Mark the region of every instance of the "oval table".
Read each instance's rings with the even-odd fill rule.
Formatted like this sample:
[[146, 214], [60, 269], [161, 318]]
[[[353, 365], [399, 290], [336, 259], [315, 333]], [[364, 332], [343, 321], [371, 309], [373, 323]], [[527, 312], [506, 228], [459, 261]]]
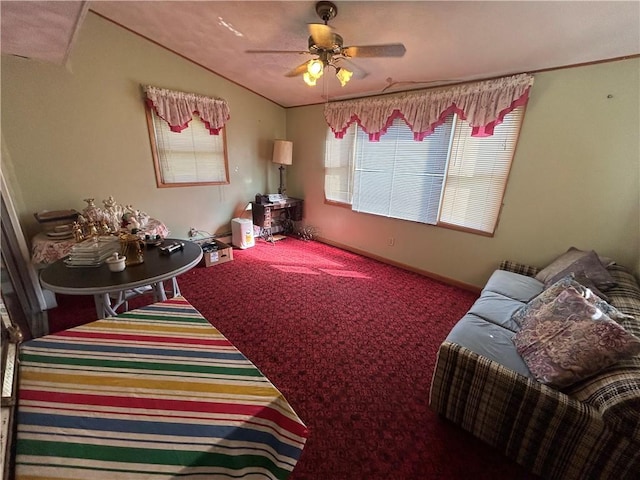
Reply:
[[193, 242], [175, 239], [164, 239], [164, 245], [180, 242], [184, 243], [183, 249], [167, 255], [161, 253], [158, 247], [147, 247], [144, 251], [144, 263], [128, 266], [121, 272], [111, 272], [106, 264], [95, 267], [68, 267], [62, 258], [41, 271], [40, 278], [42, 287], [57, 293], [73, 295], [93, 295], [99, 319], [117, 315], [116, 309], [126, 303], [128, 299], [145, 291], [153, 290], [156, 301], [163, 301], [167, 299], [163, 281], [172, 280], [172, 296], [180, 295], [176, 277], [197, 265], [203, 256], [201, 247]]

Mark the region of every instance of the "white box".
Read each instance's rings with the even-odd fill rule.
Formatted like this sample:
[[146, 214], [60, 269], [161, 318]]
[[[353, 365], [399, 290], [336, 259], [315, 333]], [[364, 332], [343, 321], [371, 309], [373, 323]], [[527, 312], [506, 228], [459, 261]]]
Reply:
[[253, 247], [255, 245], [255, 241], [253, 231], [253, 222], [251, 219], [235, 218], [231, 220], [232, 232], [232, 244], [236, 247], [242, 249]]

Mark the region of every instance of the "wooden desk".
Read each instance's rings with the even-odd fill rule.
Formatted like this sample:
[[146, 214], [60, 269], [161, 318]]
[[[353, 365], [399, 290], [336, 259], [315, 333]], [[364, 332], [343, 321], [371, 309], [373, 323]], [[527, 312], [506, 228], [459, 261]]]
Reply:
[[[157, 301], [167, 300], [163, 282], [168, 279], [173, 281], [173, 296], [180, 294], [175, 277], [193, 268], [201, 259], [203, 254], [201, 247], [193, 242], [183, 241], [185, 245], [183, 250], [167, 255], [162, 255], [157, 247], [147, 248], [144, 253], [145, 260], [142, 264], [129, 266], [121, 272], [111, 272], [105, 264], [95, 267], [69, 267], [64, 263], [64, 259], [59, 260], [42, 270], [40, 274], [40, 279], [42, 287], [57, 293], [76, 295], [93, 295], [99, 319], [117, 315], [115, 309], [126, 300], [125, 292], [150, 285], [153, 289]], [[113, 307], [111, 301], [112, 297], [117, 299], [117, 304]], [[165, 243], [169, 244], [178, 240], [166, 239]]]
[[266, 203], [251, 202], [252, 208], [253, 224], [260, 227], [263, 238], [268, 239], [272, 237], [272, 227], [282, 225], [275, 216], [281, 213], [285, 218], [285, 220], [294, 222], [302, 220], [303, 214], [303, 199], [287, 198], [284, 202]]

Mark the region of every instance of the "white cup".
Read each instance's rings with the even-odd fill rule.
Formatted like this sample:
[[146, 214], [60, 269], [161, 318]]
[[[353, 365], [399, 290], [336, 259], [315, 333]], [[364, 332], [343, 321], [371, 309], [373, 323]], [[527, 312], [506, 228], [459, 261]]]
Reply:
[[126, 267], [126, 257], [122, 256], [117, 253], [116, 252], [113, 256], [109, 257], [106, 261], [108, 267], [110, 271], [114, 272], [118, 272], [123, 271]]

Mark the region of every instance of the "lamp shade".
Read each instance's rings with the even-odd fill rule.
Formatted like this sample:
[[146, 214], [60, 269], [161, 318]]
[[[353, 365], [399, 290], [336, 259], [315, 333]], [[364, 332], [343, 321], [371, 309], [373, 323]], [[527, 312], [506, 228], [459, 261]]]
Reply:
[[292, 152], [293, 144], [291, 141], [281, 140], [275, 140], [274, 145], [272, 162], [277, 164], [286, 165], [292, 165]]

